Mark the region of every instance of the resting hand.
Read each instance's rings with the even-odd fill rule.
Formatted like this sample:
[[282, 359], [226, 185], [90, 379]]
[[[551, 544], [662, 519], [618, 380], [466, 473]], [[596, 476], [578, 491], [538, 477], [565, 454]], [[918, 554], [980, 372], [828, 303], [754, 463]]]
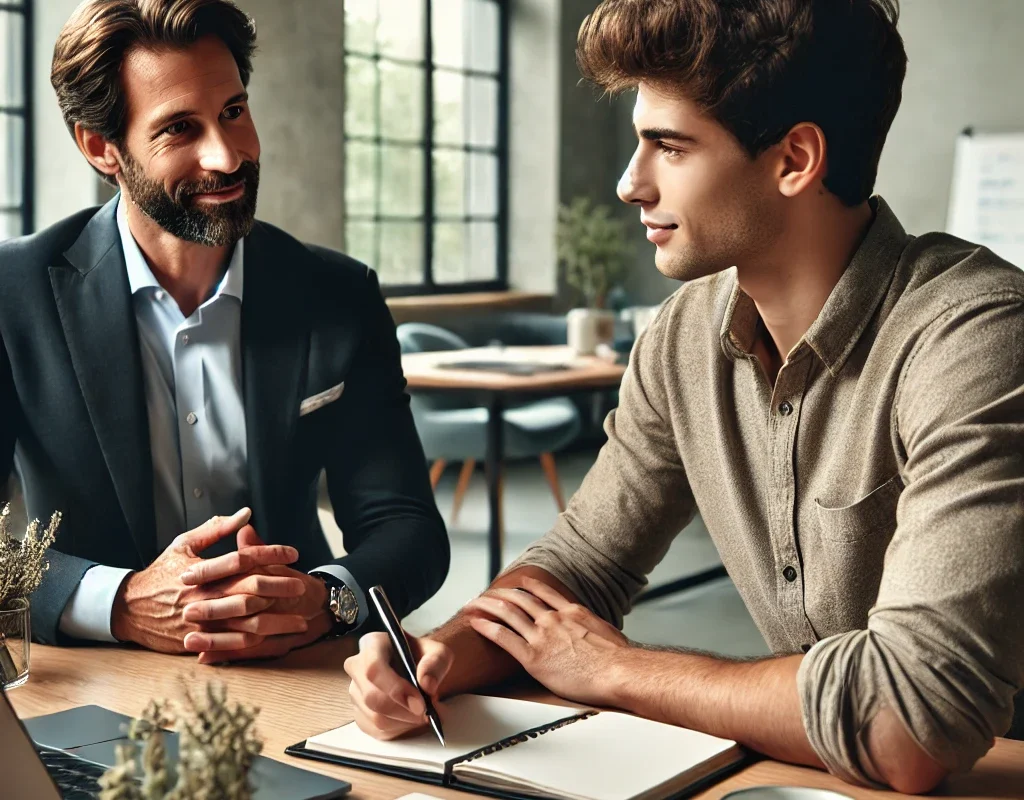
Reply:
[[609, 703], [610, 692], [607, 688], [615, 657], [631, 646], [628, 639], [618, 630], [582, 606], [572, 602], [543, 582], [526, 578], [521, 589], [492, 589], [469, 603], [465, 610], [470, 617], [470, 624], [476, 632], [503, 649], [519, 662], [528, 673], [555, 694], [580, 703], [600, 705]]
[[[276, 599], [299, 596], [303, 585], [292, 577], [267, 574], [265, 568], [293, 563], [299, 556], [294, 548], [281, 545], [259, 545], [205, 561], [197, 555], [221, 539], [236, 533], [244, 540], [255, 533], [247, 523], [252, 513], [245, 507], [230, 517], [214, 517], [195, 529], [181, 535], [146, 569], [129, 575], [122, 584], [115, 598], [111, 616], [111, 631], [120, 641], [133, 641], [149, 649], [171, 653], [186, 652], [185, 638], [200, 628], [194, 620], [186, 619], [184, 609], [194, 602], [212, 602], [219, 613], [235, 617], [244, 616], [251, 620], [249, 630], [227, 630], [217, 642], [222, 648], [251, 646], [268, 634], [297, 627], [298, 621], [279, 619], [267, 611]], [[218, 580], [202, 585], [191, 585], [182, 579], [199, 565], [218, 563]]]
[[[246, 615], [244, 604], [235, 596], [195, 601], [184, 607], [184, 619], [199, 625], [199, 630], [187, 635], [184, 642], [187, 650], [199, 653], [199, 663], [208, 664], [251, 659], [280, 657], [293, 649], [316, 641], [331, 630], [333, 622], [326, 609], [327, 590], [322, 580], [281, 564], [270, 564], [258, 568], [259, 573], [271, 579], [288, 580], [297, 591], [272, 599], [262, 614]], [[189, 586], [214, 586], [225, 580], [246, 559], [246, 555], [267, 547], [249, 525], [238, 533], [238, 552], [194, 564], [181, 578]], [[239, 632], [259, 636], [249, 642], [240, 642], [233, 634]]]

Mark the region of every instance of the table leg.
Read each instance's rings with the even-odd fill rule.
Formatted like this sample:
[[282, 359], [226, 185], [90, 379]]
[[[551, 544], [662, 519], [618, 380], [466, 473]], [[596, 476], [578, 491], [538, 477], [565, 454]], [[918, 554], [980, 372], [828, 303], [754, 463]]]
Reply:
[[488, 554], [489, 559], [488, 572], [489, 583], [497, 576], [501, 569], [503, 545], [503, 528], [501, 494], [503, 458], [503, 403], [501, 394], [496, 392], [491, 395], [488, 405], [486, 463], [486, 473], [489, 509]]

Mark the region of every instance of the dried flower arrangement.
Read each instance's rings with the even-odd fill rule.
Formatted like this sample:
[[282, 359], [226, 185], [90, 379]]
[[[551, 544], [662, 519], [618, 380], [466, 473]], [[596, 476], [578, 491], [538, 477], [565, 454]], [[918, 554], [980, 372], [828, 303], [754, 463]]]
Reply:
[[[258, 709], [246, 705], [227, 702], [227, 690], [222, 684], [211, 682], [206, 685], [204, 697], [198, 698], [186, 689], [186, 703], [152, 701], [140, 719], [133, 720], [129, 732], [129, 744], [118, 746], [117, 765], [109, 769], [102, 778], [100, 800], [251, 800], [253, 789], [249, 781], [249, 770], [263, 746], [253, 729]], [[173, 728], [179, 735], [179, 758], [177, 764], [169, 763], [163, 738], [164, 728]]]
[[[48, 566], [45, 553], [53, 543], [61, 520], [61, 515], [58, 511], [53, 514], [47, 527], [41, 531], [40, 520], [34, 520], [28, 525], [25, 535], [20, 541], [8, 531], [10, 508], [6, 504], [0, 512], [0, 611], [12, 611], [24, 609], [27, 616], [28, 598], [38, 587]], [[0, 618], [0, 684], [5, 684], [16, 679], [19, 671], [7, 647], [8, 638], [30, 636], [26, 621], [20, 620], [18, 614], [2, 614]]]

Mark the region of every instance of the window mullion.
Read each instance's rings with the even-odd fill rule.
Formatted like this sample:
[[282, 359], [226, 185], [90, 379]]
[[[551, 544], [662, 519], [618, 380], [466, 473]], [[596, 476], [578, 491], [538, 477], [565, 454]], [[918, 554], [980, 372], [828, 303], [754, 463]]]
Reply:
[[433, 155], [434, 129], [433, 119], [434, 115], [434, 67], [432, 30], [433, 8], [433, 0], [424, 0], [425, 5], [424, 14], [424, 110], [423, 127], [424, 177], [423, 214], [424, 218], [423, 245], [424, 282], [428, 287], [434, 285], [433, 266], [434, 216], [434, 178]]

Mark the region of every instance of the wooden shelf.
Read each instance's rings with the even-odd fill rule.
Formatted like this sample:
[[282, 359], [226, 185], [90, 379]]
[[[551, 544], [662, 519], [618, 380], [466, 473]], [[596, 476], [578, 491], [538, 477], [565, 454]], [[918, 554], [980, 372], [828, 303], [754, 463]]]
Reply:
[[412, 321], [428, 321], [452, 312], [461, 313], [484, 313], [497, 310], [549, 310], [553, 296], [549, 294], [512, 290], [508, 291], [479, 292], [433, 295], [422, 295], [403, 297], [393, 297], [386, 300], [396, 323]]

